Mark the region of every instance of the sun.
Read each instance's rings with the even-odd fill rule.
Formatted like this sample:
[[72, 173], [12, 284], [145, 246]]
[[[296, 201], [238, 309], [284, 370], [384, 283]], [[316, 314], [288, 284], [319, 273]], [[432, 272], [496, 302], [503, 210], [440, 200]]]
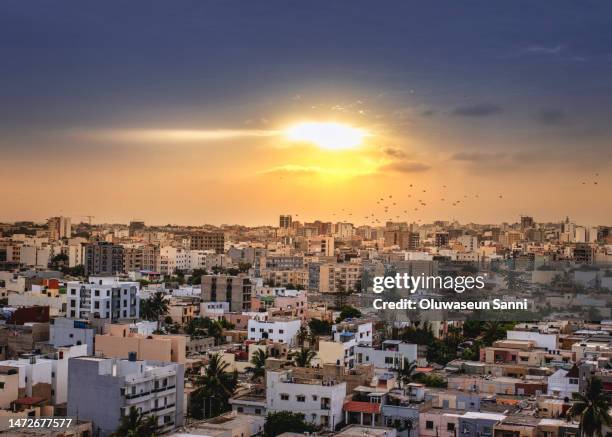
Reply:
[[292, 141], [298, 141], [311, 143], [323, 149], [336, 150], [352, 149], [357, 147], [362, 144], [363, 140], [367, 136], [367, 132], [363, 130], [350, 125], [336, 122], [303, 122], [292, 126], [284, 131], [286, 138]]

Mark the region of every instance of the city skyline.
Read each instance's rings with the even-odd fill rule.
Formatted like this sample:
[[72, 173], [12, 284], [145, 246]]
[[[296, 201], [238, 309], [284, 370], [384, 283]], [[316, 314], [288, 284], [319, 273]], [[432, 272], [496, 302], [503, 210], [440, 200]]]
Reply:
[[[0, 221], [41, 220], [54, 215], [95, 216], [95, 222], [124, 222], [136, 217], [150, 223], [274, 225], [276, 215], [286, 212], [308, 219], [367, 221], [362, 218], [374, 214], [380, 220], [428, 222], [438, 219], [498, 224], [525, 213], [551, 223], [568, 215], [587, 225], [605, 224], [612, 215], [612, 205], [604, 200], [612, 185], [611, 106], [612, 34], [607, 28], [610, 5], [561, 2], [553, 9], [542, 5], [470, 3], [457, 8], [450, 1], [437, 6], [394, 2], [374, 11], [366, 2], [301, 4], [271, 1], [259, 6], [233, 2], [157, 4], [138, 14], [144, 3], [29, 7], [22, 3], [8, 3], [0, 20], [2, 48], [12, 63], [1, 72], [3, 95], [0, 105], [0, 143], [6, 176], [0, 194], [4, 200]], [[362, 135], [348, 146], [331, 147], [327, 139], [337, 131], [303, 132], [296, 126], [336, 124]], [[391, 195], [397, 204], [389, 216], [377, 201]]]

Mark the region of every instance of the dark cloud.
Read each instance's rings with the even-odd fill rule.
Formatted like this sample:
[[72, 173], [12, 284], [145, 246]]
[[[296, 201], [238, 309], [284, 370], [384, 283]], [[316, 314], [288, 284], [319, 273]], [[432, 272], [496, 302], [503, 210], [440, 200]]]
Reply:
[[392, 147], [387, 147], [382, 150], [382, 151], [385, 155], [398, 159], [402, 159], [407, 157], [406, 153], [402, 150], [398, 148]]
[[543, 124], [550, 125], [556, 125], [563, 124], [567, 119], [566, 114], [561, 110], [547, 108], [549, 109], [543, 109], [539, 111], [536, 115], [536, 119]]
[[476, 117], [484, 117], [498, 114], [502, 112], [502, 108], [498, 105], [487, 103], [482, 103], [478, 104], [470, 105], [458, 107], [453, 110], [452, 114], [457, 116]]
[[398, 162], [393, 162], [382, 167], [381, 166], [381, 170], [386, 171], [393, 171], [403, 173], [414, 173], [428, 171], [431, 167], [428, 165], [423, 163], [412, 161], [396, 161]]
[[503, 159], [507, 156], [505, 153], [493, 153], [471, 152], [459, 152], [451, 156], [452, 160], [460, 161], [475, 162], [488, 162]]

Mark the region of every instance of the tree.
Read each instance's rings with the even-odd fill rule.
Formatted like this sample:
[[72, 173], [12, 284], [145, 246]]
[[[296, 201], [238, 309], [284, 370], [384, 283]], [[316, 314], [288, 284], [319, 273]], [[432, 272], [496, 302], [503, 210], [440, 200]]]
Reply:
[[417, 372], [416, 373], [417, 366], [415, 361], [410, 362], [408, 359], [404, 358], [399, 365], [396, 365], [396, 369], [398, 376], [398, 380], [400, 389], [403, 388], [411, 382], [412, 382]]
[[307, 328], [305, 326], [301, 326], [296, 336], [297, 343], [301, 346], [303, 346], [305, 341], [308, 337], [309, 333]]
[[165, 299], [165, 295], [162, 291], [158, 291], [153, 294], [150, 298], [142, 301], [141, 304], [141, 317], [150, 320], [157, 320], [157, 330], [160, 331], [161, 329], [161, 323], [162, 317], [168, 313], [169, 309], [167, 301]]
[[310, 332], [318, 336], [323, 336], [331, 334], [332, 326], [330, 322], [318, 319], [312, 318], [308, 324]]
[[196, 390], [191, 394], [191, 415], [197, 419], [215, 417], [231, 409], [229, 402], [229, 398], [233, 395], [237, 385], [237, 372], [227, 372], [229, 365], [222, 360], [220, 354], [216, 354], [211, 356], [205, 370], [204, 375], [198, 377], [195, 381]]
[[253, 374], [253, 378], [259, 378], [265, 376], [265, 371], [266, 359], [268, 358], [268, 354], [267, 350], [262, 349], [258, 349], [253, 355], [250, 362], [253, 366], [248, 368]]
[[340, 315], [337, 320], [337, 324], [338, 323], [348, 318], [357, 318], [361, 317], [361, 313], [358, 309], [353, 307], [349, 305], [344, 305], [341, 309]]
[[127, 415], [122, 417], [118, 428], [113, 434], [114, 437], [154, 437], [157, 424], [157, 420], [155, 416], [150, 416], [146, 417], [139, 412], [134, 406], [131, 406]]
[[315, 431], [315, 427], [309, 423], [305, 422], [303, 413], [295, 413], [287, 411], [281, 411], [273, 413], [268, 413], [264, 427], [264, 437], [274, 437], [286, 432], [300, 433], [311, 432]]
[[291, 356], [294, 362], [297, 367], [309, 367], [312, 360], [316, 355], [316, 354], [312, 349], [302, 348], [298, 351], [293, 353]]
[[603, 437], [602, 428], [612, 426], [612, 418], [609, 413], [610, 404], [603, 390], [603, 384], [601, 379], [597, 377], [593, 377], [588, 383], [585, 394], [578, 393], [574, 392], [572, 395], [574, 403], [567, 413], [569, 417], [580, 419], [580, 429], [583, 436], [588, 437]]

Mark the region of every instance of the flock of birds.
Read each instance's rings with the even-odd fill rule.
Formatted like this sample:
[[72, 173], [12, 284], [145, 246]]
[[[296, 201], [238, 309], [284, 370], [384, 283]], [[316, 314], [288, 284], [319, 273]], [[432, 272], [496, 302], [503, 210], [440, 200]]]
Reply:
[[[383, 220], [377, 217], [388, 217], [387, 221], [392, 221], [401, 219], [421, 222], [421, 219], [414, 219], [414, 215], [424, 210], [427, 206], [436, 201], [455, 207], [466, 205], [470, 200], [481, 199], [480, 194], [464, 194], [463, 197], [451, 199], [451, 196], [441, 197], [435, 200], [424, 200], [428, 193], [427, 189], [417, 189], [413, 184], [409, 184], [406, 195], [407, 199], [402, 200], [392, 195], [388, 195], [382, 196], [376, 199], [377, 210], [363, 217], [367, 224], [375, 226], [380, 226], [384, 224]], [[333, 212], [331, 215], [341, 221], [354, 219], [353, 212], [342, 207], [339, 212]], [[504, 199], [504, 194], [498, 193], [495, 198], [499, 201]], [[595, 179], [592, 185], [598, 185], [598, 181], [599, 173], [595, 173]], [[412, 204], [410, 210], [405, 208], [406, 201]], [[448, 185], [442, 185], [441, 189], [446, 190]], [[299, 220], [299, 213], [292, 216]], [[582, 180], [582, 186], [588, 183]], [[413, 217], [407, 217], [409, 213]]]

